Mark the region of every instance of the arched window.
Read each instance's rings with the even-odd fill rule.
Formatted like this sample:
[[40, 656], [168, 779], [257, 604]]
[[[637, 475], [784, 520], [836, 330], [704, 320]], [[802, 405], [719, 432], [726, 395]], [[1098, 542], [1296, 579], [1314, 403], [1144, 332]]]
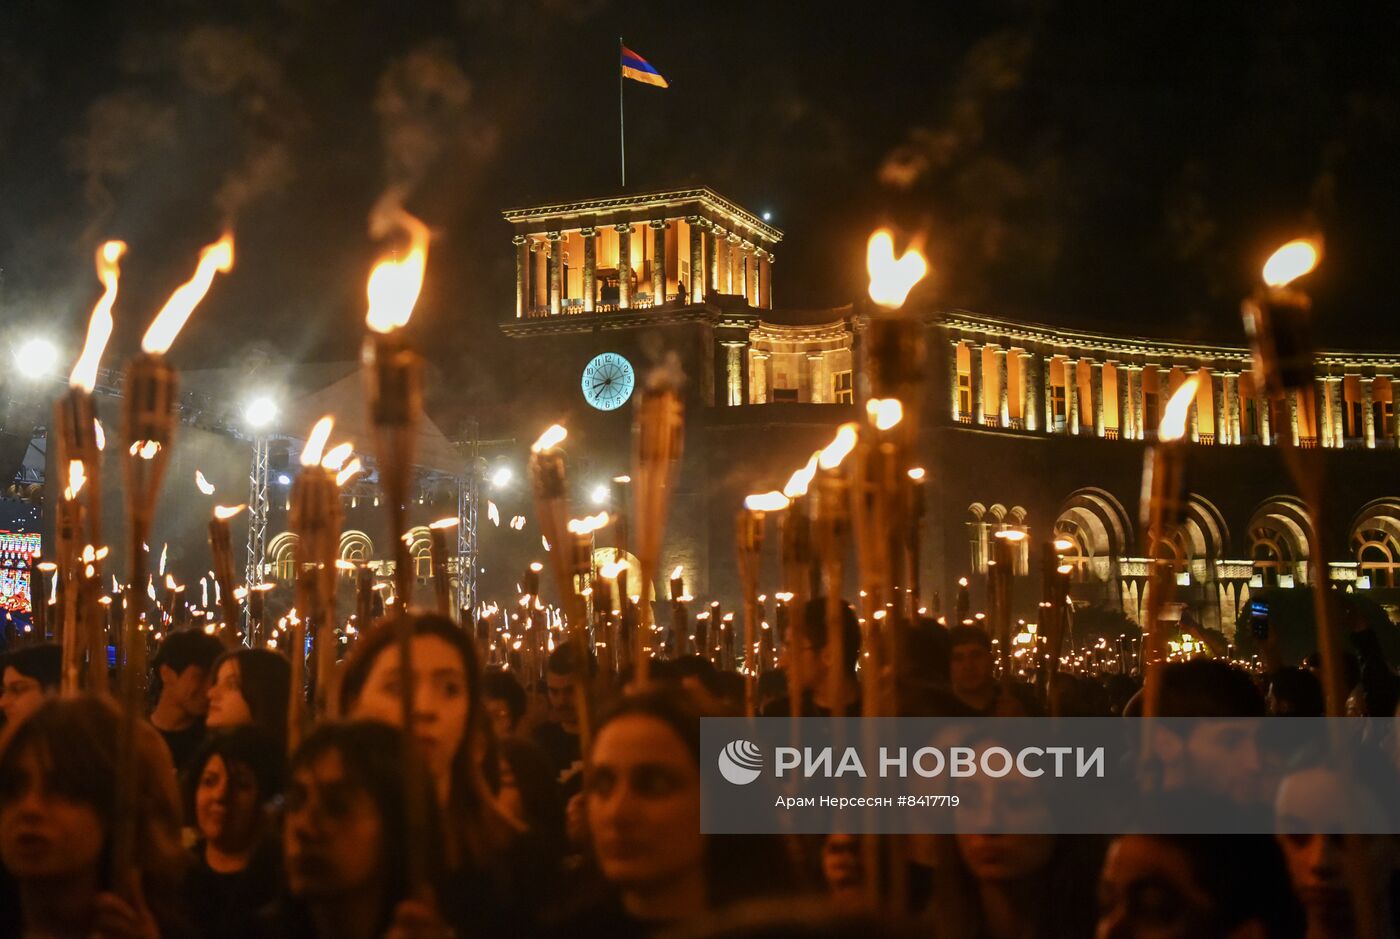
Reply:
[[1270, 587], [1279, 586], [1281, 573], [1291, 573], [1293, 563], [1286, 540], [1280, 537], [1280, 533], [1270, 527], [1257, 527], [1250, 532], [1253, 572], [1259, 576], [1263, 586]]
[[415, 579], [426, 583], [432, 576], [431, 538], [428, 528], [419, 526], [412, 529], [410, 533], [409, 551], [412, 562]]
[[267, 573], [273, 580], [294, 581], [297, 574], [296, 555], [299, 539], [294, 533], [284, 532], [272, 538], [267, 547]]
[[1086, 533], [1077, 522], [1070, 518], [1062, 518], [1056, 525], [1055, 533], [1057, 540], [1062, 538], [1072, 542], [1072, 547], [1061, 554], [1061, 563], [1069, 565], [1072, 569], [1070, 576], [1074, 582], [1085, 582], [1090, 580], [1091, 565], [1094, 555]]
[[1353, 546], [1358, 565], [1358, 575], [1370, 578], [1370, 584], [1374, 587], [1400, 587], [1400, 542], [1394, 534], [1377, 529], [1362, 528], [1353, 535]]
[[[373, 558], [373, 543], [363, 531], [351, 530], [343, 533], [340, 540], [339, 556], [342, 560], [357, 564], [364, 564]], [[354, 575], [349, 571], [341, 571], [347, 575]]]

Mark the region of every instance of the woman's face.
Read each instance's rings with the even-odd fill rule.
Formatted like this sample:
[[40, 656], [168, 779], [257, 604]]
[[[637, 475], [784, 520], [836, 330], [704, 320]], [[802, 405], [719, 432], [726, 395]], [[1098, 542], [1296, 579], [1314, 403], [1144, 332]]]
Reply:
[[586, 784], [586, 809], [592, 840], [603, 873], [609, 881], [624, 888], [668, 882], [702, 869], [705, 843], [700, 831], [700, 784], [696, 757], [670, 727], [658, 719], [643, 715], [626, 715], [606, 724], [594, 741]]
[[50, 787], [49, 770], [31, 748], [18, 755], [12, 776], [5, 780], [0, 795], [0, 862], [17, 879], [68, 877], [96, 874], [105, 839], [105, 829], [93, 805], [66, 797]]
[[229, 658], [222, 663], [208, 692], [209, 704], [206, 720], [207, 727], [220, 728], [252, 724], [253, 720], [250, 709], [241, 689], [241, 671], [237, 658]]
[[293, 772], [287, 792], [283, 834], [283, 848], [287, 885], [292, 895], [305, 901], [327, 901], [379, 887], [386, 874], [381, 865], [385, 837], [381, 813], [367, 789], [347, 775], [341, 753], [331, 750]]
[[16, 725], [40, 707], [46, 696], [42, 685], [39, 680], [25, 675], [12, 666], [7, 666], [0, 675], [0, 710], [10, 725]]
[[990, 882], [1023, 880], [1040, 873], [1049, 865], [1054, 849], [1054, 836], [1043, 834], [1004, 834], [960, 833], [955, 836], [958, 852], [973, 877], [979, 881]]
[[[468, 720], [468, 679], [462, 657], [453, 645], [437, 635], [413, 636], [410, 653], [414, 684], [414, 732], [435, 779], [440, 782], [450, 777], [453, 761], [464, 738]], [[374, 719], [402, 728], [402, 709], [398, 647], [391, 644], [379, 654], [372, 665], [359, 698], [353, 703], [351, 717], [359, 719]]]
[[1171, 843], [1143, 835], [1127, 835], [1119, 838], [1110, 846], [1099, 882], [1099, 916], [1096, 939], [1202, 939], [1219, 935], [1214, 902], [1199, 884], [1186, 853]]
[[238, 852], [251, 849], [262, 832], [262, 809], [259, 801], [256, 780], [251, 768], [240, 762], [227, 763], [222, 756], [216, 754], [206, 762], [197, 783], [195, 795], [195, 821], [201, 836], [220, 850]]

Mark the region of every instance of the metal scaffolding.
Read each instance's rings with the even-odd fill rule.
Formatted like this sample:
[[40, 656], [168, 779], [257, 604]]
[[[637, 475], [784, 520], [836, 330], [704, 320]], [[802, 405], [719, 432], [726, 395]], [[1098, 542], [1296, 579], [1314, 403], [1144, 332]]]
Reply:
[[457, 544], [457, 591], [455, 601], [459, 610], [467, 609], [468, 625], [474, 619], [478, 603], [479, 545], [478, 512], [481, 485], [479, 426], [475, 418], [469, 421], [466, 440], [467, 459], [465, 473], [457, 478], [458, 507]]
[[[250, 470], [250, 493], [248, 503], [249, 514], [245, 577], [244, 584], [249, 590], [261, 581], [265, 563], [266, 539], [270, 502], [268, 495], [269, 485], [269, 437], [265, 434], [260, 434], [253, 438], [253, 455]], [[251, 636], [251, 629], [249, 604], [245, 602], [243, 612], [244, 636]]]

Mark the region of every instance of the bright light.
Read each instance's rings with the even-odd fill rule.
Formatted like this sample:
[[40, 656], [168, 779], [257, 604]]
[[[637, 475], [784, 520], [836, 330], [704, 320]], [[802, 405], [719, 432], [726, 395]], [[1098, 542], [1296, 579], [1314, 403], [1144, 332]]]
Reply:
[[279, 414], [278, 404], [270, 397], [263, 394], [250, 400], [244, 407], [244, 418], [249, 426], [256, 429], [266, 427], [276, 420]]
[[509, 485], [513, 478], [513, 470], [508, 466], [502, 465], [495, 469], [490, 478], [491, 485], [495, 488], [503, 488]]
[[39, 379], [53, 374], [59, 358], [58, 350], [52, 342], [44, 338], [32, 338], [22, 343], [15, 351], [14, 358], [16, 369], [27, 379]]
[[917, 246], [909, 249], [899, 258], [895, 258], [893, 234], [888, 229], [881, 229], [870, 236], [867, 253], [867, 266], [870, 280], [869, 295], [879, 305], [888, 309], [897, 309], [903, 306], [908, 294], [928, 273], [928, 264]]
[[747, 510], [754, 512], [780, 511], [787, 508], [790, 500], [783, 493], [776, 491], [771, 491], [766, 493], [750, 495], [745, 498], [744, 505]]
[[1183, 382], [1173, 394], [1166, 407], [1164, 416], [1159, 426], [1158, 436], [1161, 441], [1168, 442], [1179, 440], [1185, 435], [1190, 407], [1195, 401], [1199, 380], [1198, 376], [1192, 375]]
[[762, 217], [764, 221], [771, 221], [772, 215], [771, 211], [764, 211]]
[[278, 484], [284, 486], [289, 485], [291, 481], [290, 478], [287, 474], [279, 474], [277, 477]]
[[1320, 260], [1320, 252], [1318, 244], [1308, 239], [1299, 239], [1285, 244], [1274, 252], [1264, 266], [1262, 273], [1263, 280], [1269, 287], [1284, 287], [1293, 280], [1312, 271]]
[[610, 490], [606, 485], [600, 484], [591, 489], [590, 498], [593, 504], [598, 505], [606, 504], [610, 498]]

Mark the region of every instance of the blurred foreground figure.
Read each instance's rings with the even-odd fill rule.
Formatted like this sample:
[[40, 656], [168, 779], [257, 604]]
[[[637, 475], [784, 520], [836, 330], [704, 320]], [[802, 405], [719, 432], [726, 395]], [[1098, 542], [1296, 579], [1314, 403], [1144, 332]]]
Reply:
[[4, 726], [13, 726], [35, 711], [46, 698], [57, 693], [61, 684], [62, 654], [59, 644], [44, 642], [19, 648], [0, 656], [0, 711], [4, 716]]
[[169, 754], [156, 732], [138, 723], [137, 791], [141, 794], [136, 821], [136, 872], [131, 884], [111, 885], [108, 867], [115, 819], [121, 715], [108, 701], [89, 697], [47, 701], [13, 731], [0, 758], [0, 935], [46, 937], [86, 936], [152, 939], [190, 934], [178, 905], [185, 858], [179, 842], [179, 800]]

